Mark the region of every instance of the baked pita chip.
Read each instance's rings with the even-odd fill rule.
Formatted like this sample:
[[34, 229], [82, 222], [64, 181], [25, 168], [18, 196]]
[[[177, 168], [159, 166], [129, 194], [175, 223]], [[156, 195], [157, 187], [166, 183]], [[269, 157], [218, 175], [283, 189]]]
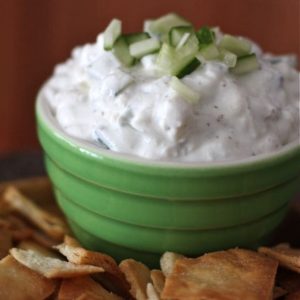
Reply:
[[147, 296], [147, 300], [160, 300], [160, 297], [158, 293], [152, 283], [148, 283], [146, 289]]
[[161, 268], [162, 271], [165, 276], [169, 276], [172, 272], [174, 268], [176, 262], [178, 258], [183, 258], [184, 256], [180, 254], [172, 252], [165, 252], [162, 256], [160, 260], [160, 264]]
[[78, 247], [82, 247], [82, 246], [76, 238], [75, 240], [75, 238], [68, 235], [65, 235], [64, 238], [64, 244], [69, 245], [67, 246]]
[[259, 252], [264, 254], [278, 261], [280, 265], [286, 268], [294, 271], [298, 273], [300, 273], [300, 249], [298, 249], [290, 248], [289, 245], [285, 244], [280, 244], [272, 248], [264, 247], [260, 247], [258, 250]]
[[15, 260], [12, 256], [9, 255], [0, 261], [0, 299], [11, 300], [19, 300], [30, 299], [41, 300], [45, 299], [51, 295], [54, 291], [56, 287], [56, 282], [48, 279], [32, 270], [24, 266]]
[[160, 295], [164, 287], [165, 283], [165, 277], [162, 271], [160, 270], [151, 270], [150, 275], [153, 285], [155, 289], [158, 294], [159, 295]]
[[0, 228], [0, 260], [4, 257], [8, 255], [10, 247], [11, 249], [12, 247], [12, 235], [8, 230]]
[[25, 250], [14, 248], [10, 249], [10, 254], [19, 262], [29, 268], [48, 278], [67, 278], [86, 275], [95, 273], [104, 272], [104, 268], [88, 265], [78, 265], [58, 259], [44, 256], [37, 252], [30, 250]]
[[80, 277], [66, 279], [63, 280], [58, 294], [58, 300], [88, 299], [103, 300], [121, 300], [121, 298], [114, 294], [107, 291], [103, 287], [88, 276]]
[[10, 186], [5, 190], [4, 195], [4, 201], [9, 205], [11, 209], [19, 213], [47, 234], [54, 239], [58, 241], [62, 241], [64, 236], [69, 231], [67, 226], [64, 221], [60, 218], [40, 208], [32, 201], [23, 195], [14, 187]]
[[[103, 253], [91, 251], [87, 250], [80, 246], [77, 240], [68, 236], [65, 236], [64, 243], [54, 247], [54, 248], [59, 250], [60, 253], [67, 257], [68, 261], [75, 264], [82, 265], [91, 265], [103, 268], [105, 273], [101, 274], [99, 280], [106, 288], [113, 289], [116, 293], [124, 296], [128, 296], [130, 287], [123, 274], [114, 259], [110, 256]], [[110, 286], [106, 286], [105, 282], [109, 282], [113, 283], [113, 287], [111, 283]], [[104, 276], [109, 280], [105, 280]]]
[[274, 284], [278, 263], [274, 260], [264, 256], [256, 252], [242, 249], [230, 249], [232, 250], [215, 252], [207, 254], [195, 259], [183, 258], [176, 261], [175, 267], [171, 275], [166, 278], [165, 286], [161, 296], [162, 299], [191, 300], [197, 299], [232, 300], [257, 300], [267, 300], [272, 299]]
[[24, 250], [31, 250], [38, 253], [43, 256], [55, 258], [61, 258], [60, 254], [38, 243], [33, 240], [24, 240], [19, 243], [17, 248]]
[[147, 300], [147, 284], [151, 282], [150, 273], [150, 269], [149, 271], [148, 267], [143, 264], [132, 259], [126, 259], [121, 262], [119, 266], [122, 272], [124, 273], [127, 280], [130, 283], [131, 287], [130, 292], [133, 297], [138, 300]]

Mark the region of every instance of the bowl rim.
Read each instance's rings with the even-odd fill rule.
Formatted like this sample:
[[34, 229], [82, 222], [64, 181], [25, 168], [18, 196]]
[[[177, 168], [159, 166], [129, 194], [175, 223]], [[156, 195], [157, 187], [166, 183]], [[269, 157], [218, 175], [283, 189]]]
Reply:
[[276, 160], [285, 158], [296, 153], [300, 155], [300, 138], [284, 146], [277, 150], [271, 152], [250, 157], [233, 160], [229, 160], [208, 162], [191, 162], [179, 161], [157, 160], [149, 159], [126, 153], [123, 153], [104, 149], [90, 142], [73, 137], [64, 132], [57, 122], [45, 97], [43, 97], [43, 91], [47, 83], [47, 81], [41, 88], [38, 93], [35, 108], [37, 123], [42, 122], [52, 135], [56, 138], [64, 142], [73, 148], [77, 149], [80, 153], [103, 161], [106, 158], [115, 161], [146, 167], [166, 168], [189, 169], [218, 169], [254, 166], [258, 166], [263, 163], [270, 163]]

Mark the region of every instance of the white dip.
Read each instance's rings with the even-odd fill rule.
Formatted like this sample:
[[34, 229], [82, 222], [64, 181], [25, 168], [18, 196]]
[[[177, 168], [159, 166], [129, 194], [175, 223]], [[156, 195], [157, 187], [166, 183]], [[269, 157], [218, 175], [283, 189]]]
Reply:
[[[70, 59], [66, 62], [56, 67], [54, 74], [43, 89], [43, 95], [48, 102], [54, 115], [62, 129], [69, 135], [102, 146], [100, 140], [111, 150], [157, 160], [196, 161], [216, 161], [243, 158], [275, 150], [291, 142], [299, 139], [299, 74], [295, 68], [295, 59], [290, 56], [274, 56], [262, 54], [261, 50], [253, 43], [252, 49], [257, 55], [260, 65], [259, 69], [244, 75], [232, 75], [224, 63], [217, 61], [209, 61], [181, 80], [201, 95], [200, 102], [191, 104], [177, 94], [169, 85], [170, 77], [158, 75], [155, 68], [156, 54], [144, 56], [139, 64], [130, 68], [124, 68], [114, 56], [112, 52], [103, 50], [103, 35], [99, 34], [96, 43], [75, 48]], [[117, 91], [128, 82], [135, 81], [116, 96]]]

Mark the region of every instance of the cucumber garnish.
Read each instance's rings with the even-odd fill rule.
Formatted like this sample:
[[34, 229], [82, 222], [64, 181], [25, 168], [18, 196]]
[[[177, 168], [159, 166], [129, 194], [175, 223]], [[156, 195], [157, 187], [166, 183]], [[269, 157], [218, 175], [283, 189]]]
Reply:
[[[196, 32], [190, 22], [174, 13], [170, 13], [154, 20], [146, 20], [144, 24], [144, 30], [147, 32], [142, 32], [131, 34], [121, 35], [121, 21], [117, 19], [113, 19], [104, 31], [104, 50], [111, 50], [121, 63], [126, 67], [132, 66], [144, 56], [155, 52], [159, 52], [156, 62], [157, 69], [161, 74], [175, 76], [180, 78], [194, 71], [203, 62], [211, 60], [219, 60], [226, 64], [234, 74], [242, 74], [257, 69], [259, 65], [255, 55], [251, 54], [251, 43], [244, 39], [225, 34], [220, 41], [216, 39], [216, 34], [213, 28], [203, 26]], [[221, 34], [217, 33], [218, 37]]]
[[163, 16], [155, 20], [149, 24], [148, 30], [152, 33], [158, 35], [168, 34], [169, 30], [173, 27], [185, 25], [190, 25], [190, 22], [189, 22], [183, 18], [174, 13], [170, 13], [168, 14]]
[[133, 65], [135, 61], [135, 58], [131, 55], [129, 51], [129, 47], [127, 43], [125, 38], [122, 36], [120, 36], [115, 43], [113, 47], [113, 52], [114, 54], [117, 58], [124, 66], [129, 67]]
[[148, 54], [154, 53], [160, 49], [160, 42], [155, 38], [147, 38], [149, 39], [142, 40], [134, 43], [129, 46], [129, 50], [130, 54], [131, 55], [136, 58], [140, 58]]
[[238, 58], [235, 67], [231, 69], [231, 72], [234, 74], [239, 75], [243, 74], [248, 73], [255, 70], [259, 68], [259, 64], [255, 53], [252, 54], [246, 55]]
[[221, 49], [220, 52], [220, 57], [223, 62], [229, 67], [231, 68], [235, 67], [237, 60], [237, 55], [231, 52], [224, 49]]
[[187, 101], [191, 103], [196, 103], [200, 100], [200, 96], [198, 92], [195, 91], [185, 84], [179, 79], [178, 78], [173, 76], [171, 79], [170, 84], [171, 88], [173, 89], [181, 96]]
[[189, 33], [194, 33], [194, 30], [192, 26], [178, 26], [171, 28], [168, 35], [169, 35], [169, 44], [174, 47], [176, 47], [181, 40], [184, 35], [184, 34]]
[[137, 42], [150, 38], [150, 37], [149, 33], [145, 32], [141, 32], [137, 33], [127, 34], [123, 35], [126, 41], [129, 45], [133, 43]]
[[193, 60], [179, 71], [177, 75], [178, 78], [181, 78], [191, 73], [201, 65], [201, 62], [196, 58], [193, 59]]
[[207, 45], [203, 47], [199, 50], [199, 54], [201, 58], [202, 57], [206, 60], [213, 60], [219, 58], [220, 54], [219, 50], [216, 45], [212, 43], [212, 44]]
[[219, 46], [237, 55], [238, 56], [242, 56], [250, 54], [251, 49], [251, 45], [250, 42], [246, 41], [246, 40], [229, 35], [224, 35], [221, 41], [220, 42]]
[[196, 34], [199, 41], [200, 45], [206, 45], [214, 43], [215, 39], [215, 35], [214, 31], [209, 28], [210, 27], [204, 26], [203, 27], [199, 29], [199, 30]]
[[107, 50], [111, 50], [114, 44], [117, 39], [121, 34], [121, 21], [117, 19], [113, 19], [109, 24], [105, 30], [104, 33], [104, 49]]
[[176, 49], [167, 43], [163, 43], [158, 56], [157, 61], [157, 66], [161, 73], [163, 74], [176, 76], [181, 73], [184, 68], [194, 59], [198, 51], [199, 44], [197, 39], [194, 34], [188, 38], [188, 39], [184, 45], [180, 49]]

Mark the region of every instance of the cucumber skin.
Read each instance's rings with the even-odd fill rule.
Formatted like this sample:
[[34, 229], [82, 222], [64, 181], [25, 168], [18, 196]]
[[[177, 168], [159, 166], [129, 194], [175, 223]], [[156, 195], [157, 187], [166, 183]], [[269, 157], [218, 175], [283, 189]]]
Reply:
[[194, 58], [191, 62], [182, 69], [180, 70], [176, 76], [179, 78], [182, 78], [187, 75], [191, 73], [198, 68], [201, 64], [201, 62], [196, 58]]
[[219, 46], [235, 54], [239, 57], [242, 57], [246, 55], [250, 55], [251, 48], [251, 44], [248, 41], [239, 39], [236, 37], [229, 35], [224, 35], [221, 41], [220, 42]]
[[214, 43], [215, 39], [215, 34], [209, 27], [205, 26], [201, 27], [196, 33], [197, 38], [198, 38], [200, 46], [201, 45], [208, 45]]
[[[157, 58], [157, 64], [162, 73], [162, 74], [175, 76], [180, 73], [182, 69], [184, 69], [187, 65], [191, 63], [198, 51], [198, 40], [195, 44], [195, 40], [191, 39], [189, 45], [185, 45], [178, 51], [173, 47], [167, 43], [163, 43]], [[194, 38], [197, 40], [195, 36]]]
[[122, 64], [127, 67], [133, 66], [136, 60], [135, 59], [135, 58], [130, 55], [129, 48], [128, 44], [126, 40], [123, 36], [120, 36], [116, 41], [113, 47], [113, 53]]
[[238, 58], [237, 62], [235, 67], [230, 69], [231, 73], [235, 74], [236, 75], [242, 75], [258, 69], [259, 68], [259, 64], [257, 59], [256, 54], [250, 54]]
[[147, 39], [151, 37], [149, 33], [145, 32], [137, 32], [139, 33], [126, 34], [122, 36], [124, 37], [126, 41], [129, 45], [133, 43]]

